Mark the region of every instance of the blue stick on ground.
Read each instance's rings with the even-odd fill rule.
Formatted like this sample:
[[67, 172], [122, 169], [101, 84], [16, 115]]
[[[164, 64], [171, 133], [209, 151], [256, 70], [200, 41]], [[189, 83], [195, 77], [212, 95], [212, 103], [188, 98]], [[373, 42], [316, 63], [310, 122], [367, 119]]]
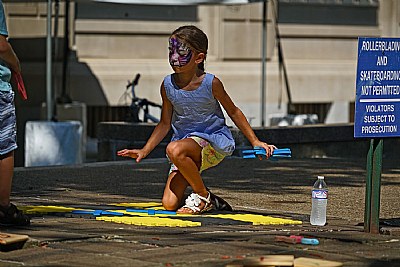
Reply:
[[[253, 148], [255, 149], [243, 150], [242, 153], [242, 157], [245, 158], [256, 158], [259, 156], [265, 157], [266, 156], [266, 152], [264, 148], [258, 147]], [[291, 156], [291, 152], [290, 148], [285, 148], [281, 149], [275, 149], [271, 157], [269, 157], [273, 159], [282, 158], [290, 158]]]
[[125, 213], [118, 212], [114, 212], [103, 210], [74, 210], [73, 209], [72, 214], [84, 214], [96, 216], [106, 216], [104, 215], [113, 216], [123, 216], [124, 214]]
[[161, 210], [147, 209], [126, 209], [127, 212], [131, 212], [146, 213], [149, 215], [163, 214], [166, 215], [176, 215], [176, 212], [174, 211]]
[[[127, 214], [125, 214], [121, 212], [117, 212], [102, 210], [73, 210], [72, 213], [75, 214], [84, 214], [96, 216], [123, 216]], [[155, 215], [159, 214], [170, 215], [176, 215], [175, 211], [158, 210], [150, 209], [126, 209], [126, 212], [128, 212], [147, 213], [149, 215]]]

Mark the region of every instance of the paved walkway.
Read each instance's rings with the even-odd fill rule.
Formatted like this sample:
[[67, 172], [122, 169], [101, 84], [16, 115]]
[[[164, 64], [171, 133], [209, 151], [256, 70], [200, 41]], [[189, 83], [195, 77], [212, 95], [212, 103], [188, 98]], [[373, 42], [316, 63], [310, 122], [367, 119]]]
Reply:
[[[0, 266], [161, 266], [227, 266], [233, 262], [246, 267], [251, 260], [259, 261], [269, 255], [292, 255], [296, 258], [304, 257], [341, 262], [345, 266], [400, 266], [400, 196], [400, 164], [384, 159], [381, 200], [381, 235], [363, 233], [365, 178], [365, 161], [351, 161], [340, 159], [299, 159], [281, 160], [277, 162], [228, 158], [221, 165], [204, 173], [204, 180], [210, 189], [230, 202], [234, 208], [233, 218], [212, 217], [207, 215], [190, 218], [166, 217], [170, 219], [201, 223], [201, 226], [181, 227], [135, 225], [96, 220], [93, 214], [73, 214], [67, 210], [58, 210], [62, 207], [98, 210], [117, 210], [122, 208], [114, 205], [121, 203], [123, 209], [148, 204], [154, 209], [160, 201], [168, 168], [166, 160], [146, 160], [139, 164], [132, 161], [93, 163], [77, 166], [44, 167], [36, 168], [17, 168], [14, 179], [13, 200], [22, 208], [44, 206], [45, 210], [35, 210], [30, 227], [14, 229], [1, 227], [0, 232], [27, 234], [30, 238], [23, 249], [0, 253]], [[329, 186], [328, 223], [325, 227], [313, 227], [308, 223], [311, 206], [310, 190], [318, 175], [324, 175]], [[320, 244], [316, 246], [275, 242], [276, 235], [288, 236], [293, 234], [319, 239]], [[262, 221], [260, 226], [253, 222], [262, 217], [296, 221], [302, 224], [275, 224]], [[145, 215], [153, 221], [162, 216]], [[239, 217], [244, 214], [251, 218], [248, 222]]]

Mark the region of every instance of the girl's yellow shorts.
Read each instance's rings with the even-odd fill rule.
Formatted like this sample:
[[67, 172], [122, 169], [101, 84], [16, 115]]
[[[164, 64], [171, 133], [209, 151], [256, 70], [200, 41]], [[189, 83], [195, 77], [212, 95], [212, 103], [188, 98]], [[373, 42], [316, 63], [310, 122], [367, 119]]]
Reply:
[[[188, 138], [192, 138], [195, 141], [203, 148], [202, 151], [202, 162], [200, 170], [200, 173], [205, 170], [215, 166], [219, 164], [224, 158], [225, 156], [214, 149], [208, 141], [202, 138], [195, 136], [191, 136]], [[174, 171], [177, 171], [178, 169], [172, 162], [169, 173], [169, 174]]]

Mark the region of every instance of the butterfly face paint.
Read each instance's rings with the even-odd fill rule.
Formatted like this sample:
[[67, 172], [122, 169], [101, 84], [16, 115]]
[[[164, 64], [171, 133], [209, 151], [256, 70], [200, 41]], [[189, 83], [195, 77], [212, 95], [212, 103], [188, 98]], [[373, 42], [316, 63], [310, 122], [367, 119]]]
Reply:
[[169, 41], [169, 60], [170, 64], [173, 68], [174, 66], [181, 67], [182, 67], [189, 63], [189, 60], [190, 62], [192, 56], [192, 52], [190, 48], [183, 43], [178, 40], [178, 39], [174, 38], [170, 38]]

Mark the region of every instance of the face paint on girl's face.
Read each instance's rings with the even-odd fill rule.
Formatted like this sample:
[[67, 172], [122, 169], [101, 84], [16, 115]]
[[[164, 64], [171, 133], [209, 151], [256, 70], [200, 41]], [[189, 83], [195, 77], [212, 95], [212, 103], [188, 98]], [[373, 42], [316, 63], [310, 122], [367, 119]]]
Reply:
[[169, 60], [170, 64], [173, 68], [174, 66], [181, 67], [182, 67], [189, 63], [189, 60], [190, 62], [192, 56], [192, 52], [190, 48], [183, 43], [178, 40], [178, 39], [174, 38], [170, 38], [169, 41]]

